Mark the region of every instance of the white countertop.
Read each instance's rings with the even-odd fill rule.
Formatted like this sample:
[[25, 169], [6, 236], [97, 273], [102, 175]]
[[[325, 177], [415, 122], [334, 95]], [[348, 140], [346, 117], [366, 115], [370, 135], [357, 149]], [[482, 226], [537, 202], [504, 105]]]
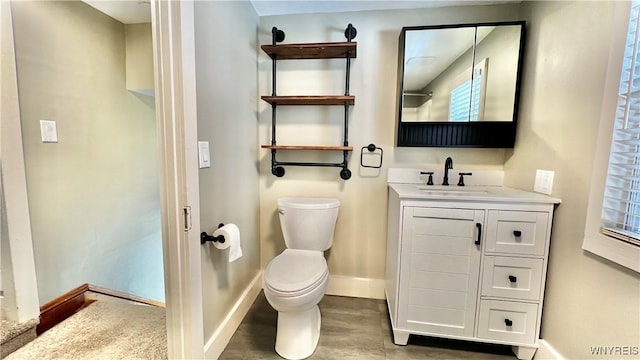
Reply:
[[562, 200], [542, 194], [509, 188], [501, 186], [465, 186], [461, 187], [454, 185], [446, 186], [436, 185], [430, 186], [422, 184], [408, 183], [388, 183], [389, 188], [397, 193], [402, 200], [412, 199], [441, 200], [460, 201], [482, 201], [515, 202], [537, 203], [544, 204], [559, 204]]

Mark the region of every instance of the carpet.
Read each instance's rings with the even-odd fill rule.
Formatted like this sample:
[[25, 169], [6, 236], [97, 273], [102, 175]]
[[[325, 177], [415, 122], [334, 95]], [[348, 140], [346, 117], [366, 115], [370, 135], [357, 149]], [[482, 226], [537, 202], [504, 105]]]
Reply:
[[36, 338], [36, 326], [38, 325], [39, 319], [36, 318], [26, 322], [20, 323], [3, 319], [0, 323], [0, 359], [4, 358], [9, 354], [20, 348], [31, 341]]
[[150, 359], [167, 359], [167, 347], [165, 317], [165, 309], [159, 307], [102, 301], [96, 301], [85, 308], [44, 333], [28, 344], [5, 358], [9, 360], [54, 359]]

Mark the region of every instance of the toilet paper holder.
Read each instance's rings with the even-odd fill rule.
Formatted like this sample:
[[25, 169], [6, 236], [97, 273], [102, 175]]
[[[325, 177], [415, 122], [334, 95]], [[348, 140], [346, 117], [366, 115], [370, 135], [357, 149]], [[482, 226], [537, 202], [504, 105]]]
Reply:
[[[201, 242], [201, 244], [205, 244], [207, 241], [223, 243], [225, 242], [225, 238], [221, 235], [217, 236], [208, 235], [206, 232], [202, 232], [200, 236]], [[218, 228], [220, 228], [225, 225], [221, 222], [218, 226]]]

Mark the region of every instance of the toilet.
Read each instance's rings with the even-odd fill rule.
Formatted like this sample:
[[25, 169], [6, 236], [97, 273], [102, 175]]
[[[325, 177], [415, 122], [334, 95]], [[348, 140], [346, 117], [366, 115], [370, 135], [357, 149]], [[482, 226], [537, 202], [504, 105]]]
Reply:
[[328, 198], [288, 197], [278, 199], [278, 210], [282, 233], [287, 249], [270, 261], [265, 270], [263, 287], [266, 299], [278, 313], [275, 351], [286, 360], [303, 359], [312, 355], [318, 343], [320, 333], [321, 317], [318, 304], [323, 297], [326, 289], [329, 275], [326, 261], [323, 252], [332, 246], [334, 231], [340, 204], [339, 200]]

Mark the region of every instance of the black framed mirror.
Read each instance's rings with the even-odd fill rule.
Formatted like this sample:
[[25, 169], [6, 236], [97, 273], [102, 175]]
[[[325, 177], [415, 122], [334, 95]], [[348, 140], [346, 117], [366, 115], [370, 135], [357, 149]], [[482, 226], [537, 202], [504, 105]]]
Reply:
[[525, 36], [525, 21], [448, 25], [403, 27], [400, 35], [398, 58], [397, 147], [468, 147], [509, 148], [514, 147]]

